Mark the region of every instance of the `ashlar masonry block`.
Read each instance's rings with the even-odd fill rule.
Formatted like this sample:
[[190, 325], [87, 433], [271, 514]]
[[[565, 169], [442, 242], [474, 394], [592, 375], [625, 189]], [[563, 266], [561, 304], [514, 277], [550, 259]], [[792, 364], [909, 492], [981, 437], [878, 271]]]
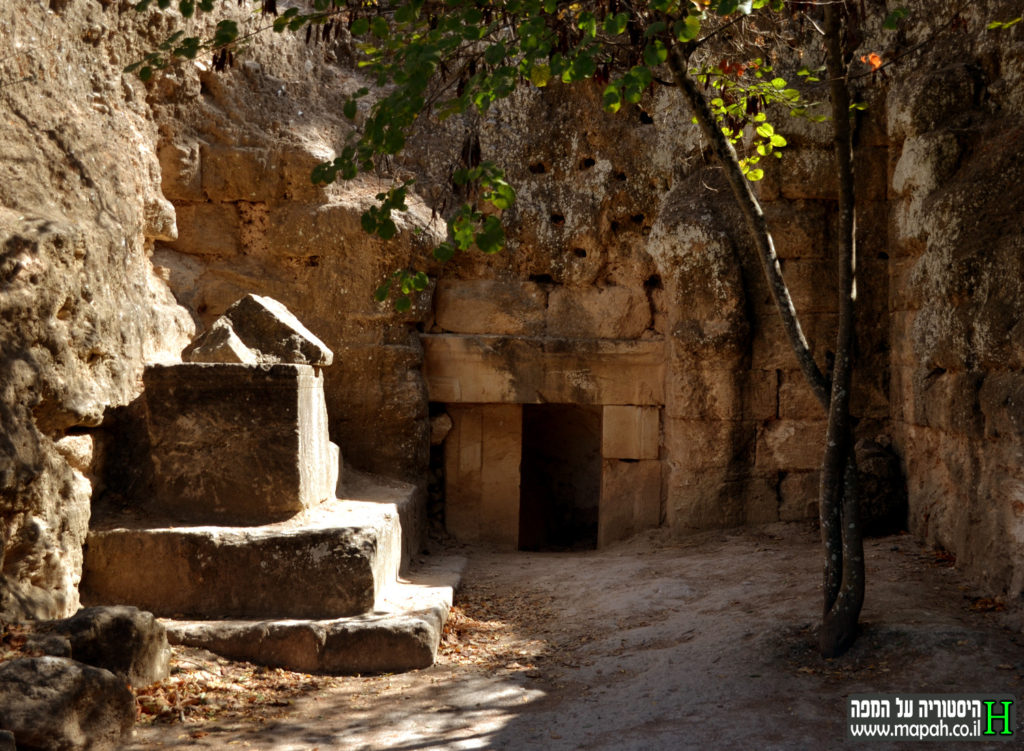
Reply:
[[490, 542], [513, 550], [518, 546], [522, 422], [522, 407], [518, 405], [489, 405], [449, 405], [449, 412], [454, 425], [446, 441], [446, 522], [449, 533], [461, 540]]
[[660, 429], [659, 416], [660, 410], [656, 407], [646, 407], [619, 405], [606, 405], [603, 409], [602, 454], [605, 459], [625, 459], [630, 460], [657, 459], [659, 455], [659, 445]]
[[604, 459], [602, 474], [597, 543], [600, 548], [618, 540], [625, 539], [640, 531], [657, 527], [660, 521], [662, 491], [661, 462], [655, 460], [625, 461]]
[[188, 363], [148, 367], [144, 375], [155, 509], [187, 523], [211, 523], [255, 525], [282, 520], [335, 495], [340, 464], [338, 448], [329, 442], [322, 375], [311, 365], [285, 364], [262, 365]]

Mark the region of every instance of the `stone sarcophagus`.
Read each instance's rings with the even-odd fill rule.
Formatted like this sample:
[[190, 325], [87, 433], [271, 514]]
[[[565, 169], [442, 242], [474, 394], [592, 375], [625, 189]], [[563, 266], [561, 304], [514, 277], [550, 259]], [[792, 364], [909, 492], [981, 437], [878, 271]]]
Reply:
[[319, 365], [330, 364], [332, 354], [276, 301], [251, 295], [236, 303], [184, 353], [186, 358], [199, 361], [147, 367], [144, 378], [154, 509], [186, 523], [255, 525], [284, 520], [335, 495], [340, 469], [340, 451], [328, 438], [327, 411]]
[[335, 495], [339, 463], [338, 448], [329, 442], [322, 375], [309, 365], [287, 364], [265, 365], [186, 363], [148, 368], [144, 376], [155, 502], [160, 509], [192, 521], [229, 522], [233, 524], [258, 524], [282, 520]]

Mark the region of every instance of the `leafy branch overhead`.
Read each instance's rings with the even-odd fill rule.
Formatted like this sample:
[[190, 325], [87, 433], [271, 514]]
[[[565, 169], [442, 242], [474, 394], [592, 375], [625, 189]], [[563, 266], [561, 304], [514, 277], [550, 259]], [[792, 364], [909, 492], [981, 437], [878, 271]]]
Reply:
[[[221, 19], [209, 39], [177, 31], [154, 52], [127, 68], [145, 79], [174, 62], [212, 53], [215, 66], [223, 67], [240, 43], [265, 30], [278, 32], [322, 29], [323, 35], [344, 25], [357, 41], [361, 68], [374, 85], [361, 88], [342, 103], [342, 112], [355, 126], [337, 157], [314, 168], [311, 180], [320, 185], [376, 172], [381, 158], [400, 153], [416, 120], [427, 115], [444, 118], [472, 111], [483, 113], [521, 86], [545, 87], [557, 82], [569, 84], [590, 79], [603, 83], [602, 103], [608, 113], [617, 113], [625, 104], [638, 104], [653, 85], [666, 82], [669, 51], [674, 45], [692, 51], [738, 20], [757, 12], [782, 11], [784, 0], [650, 0], [646, 2], [567, 2], [556, 0], [405, 0], [369, 3], [346, 0], [310, 0], [303, 9], [293, 6], [279, 13], [275, 0], [261, 2], [255, 28], [242, 35], [238, 23]], [[769, 155], [779, 157], [787, 142], [768, 119], [768, 106], [783, 104], [793, 115], [819, 119], [797, 89], [776, 74], [762, 57], [746, 61], [705, 64], [690, 71], [711, 93], [713, 115], [729, 139], [744, 150], [741, 165], [748, 180], [758, 180], [765, 174], [759, 160]], [[492, 254], [504, 248], [505, 237], [500, 215], [515, 202], [515, 193], [498, 164], [483, 162], [457, 172], [452, 181], [471, 198], [448, 217], [448, 239], [434, 250], [434, 258], [443, 262], [471, 248]], [[392, 213], [405, 210], [410, 180], [378, 195], [378, 204], [363, 214], [363, 228], [388, 241], [398, 232]], [[185, 18], [214, 11], [214, 0], [141, 0], [136, 10], [176, 8]], [[399, 300], [420, 289], [418, 273], [402, 271], [383, 284], [377, 296], [397, 291]]]

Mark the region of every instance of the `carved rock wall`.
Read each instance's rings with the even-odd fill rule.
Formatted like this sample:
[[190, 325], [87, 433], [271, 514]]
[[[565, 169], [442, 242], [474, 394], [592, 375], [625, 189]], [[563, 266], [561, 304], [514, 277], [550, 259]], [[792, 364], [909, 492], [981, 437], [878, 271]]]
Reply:
[[155, 134], [142, 87], [120, 73], [146, 35], [132, 14], [121, 14], [127, 3], [88, 1], [42, 3], [16, 0], [0, 4], [0, 39], [4, 40], [0, 75], [0, 344], [0, 614], [56, 617], [74, 612], [97, 460], [105, 441], [104, 416], [107, 409], [130, 402], [139, 392], [143, 362], [176, 355], [194, 328], [154, 271], [150, 258], [154, 240], [174, 238], [174, 211], [160, 193]]
[[[1020, 220], [1024, 207], [1024, 135], [1019, 116], [1024, 106], [1024, 43], [1019, 31], [953, 35], [916, 61], [913, 71], [891, 86], [887, 101], [887, 133], [891, 143], [891, 307], [892, 313], [891, 402], [898, 447], [907, 468], [911, 531], [956, 554], [960, 565], [980, 578], [988, 588], [1018, 595], [1024, 590], [1024, 289], [1024, 233]], [[1018, 5], [993, 2], [974, 5], [964, 14], [972, 29], [1019, 15]]]
[[[391, 177], [321, 189], [309, 183], [308, 171], [340, 145], [348, 127], [336, 108], [343, 95], [362, 85], [345, 40], [311, 49], [286, 36], [262, 40], [223, 73], [198, 63], [160, 74], [146, 86], [120, 69], [172, 27], [159, 12], [140, 19], [119, 0], [12, 0], [0, 8], [0, 34], [13, 52], [0, 60], [0, 102], [8, 114], [0, 136], [0, 511], [5, 610], [53, 616], [73, 610], [90, 494], [111, 423], [104, 416], [138, 396], [143, 361], [176, 358], [197, 326], [207, 326], [234, 300], [250, 291], [280, 299], [337, 354], [325, 375], [331, 435], [356, 467], [420, 481], [428, 462], [428, 402], [419, 329], [443, 336], [525, 338], [534, 342], [503, 350], [547, 353], [620, 351], [624, 344], [662, 353], [660, 400], [659, 450], [660, 519], [678, 531], [813, 516], [824, 419], [794, 363], [726, 189], [673, 90], [662, 90], [611, 118], [600, 110], [598, 88], [529, 90], [483, 116], [425, 124], [408, 156], [384, 170], [417, 177], [420, 195], [395, 240], [385, 243], [362, 235], [358, 215]], [[968, 31], [943, 36], [878, 81], [862, 80], [869, 108], [857, 122], [861, 321], [856, 405], [862, 436], [892, 435], [908, 476], [912, 530], [953, 551], [994, 589], [1020, 591], [1024, 583], [1022, 373], [1021, 129], [1014, 114], [1024, 110], [1020, 25], [997, 41], [983, 30], [984, 19], [1012, 17], [1014, 2], [990, 0], [964, 10]], [[826, 127], [794, 126], [786, 159], [758, 187], [817, 358], [824, 364], [834, 333], [833, 271], [827, 259], [835, 201]], [[493, 258], [465, 255], [443, 270], [433, 307], [428, 293], [404, 316], [371, 301], [371, 292], [391, 270], [422, 258], [438, 228], [429, 206], [452, 206], [451, 171], [476, 155], [505, 162], [521, 199], [509, 215], [510, 251]], [[900, 38], [870, 28], [864, 51], [922, 42], [933, 30], [915, 25]], [[518, 383], [493, 381], [507, 394], [535, 393], [537, 382], [524, 375]], [[935, 11], [924, 0], [906, 3], [919, 18]]]
[[[430, 331], [439, 334], [585, 342], [637, 340], [660, 346], [661, 474], [661, 519], [680, 533], [717, 526], [814, 517], [825, 416], [799, 374], [742, 223], [718, 171], [703, 152], [680, 96], [665, 88], [612, 117], [601, 110], [597, 85], [526, 92], [482, 118], [446, 124], [443, 139], [430, 133], [417, 142], [426, 191], [444, 192], [444, 180], [468, 149], [508, 166], [520, 200], [509, 216], [510, 252], [496, 257], [462, 256], [445, 269], [438, 285]], [[805, 125], [791, 139], [785, 164], [772, 166], [759, 191], [776, 232], [780, 255], [806, 328], [822, 363], [835, 335], [834, 271], [826, 256], [835, 201], [827, 127]], [[873, 436], [887, 429], [887, 236], [870, 230], [886, 224], [886, 146], [881, 136], [858, 147], [868, 224], [860, 239], [867, 253], [860, 268], [869, 291], [859, 345], [869, 375], [856, 386], [863, 433]], [[471, 394], [492, 395], [495, 401], [562, 401], [569, 390], [555, 388], [538, 359], [529, 368], [511, 363], [504, 369], [505, 396], [493, 356], [479, 360], [480, 388], [461, 371]], [[582, 395], [580, 403], [630, 404], [610, 388]], [[441, 377], [432, 392], [437, 401], [459, 400]], [[598, 377], [600, 364], [581, 359], [578, 366]], [[454, 367], [438, 364], [439, 373], [454, 374]]]

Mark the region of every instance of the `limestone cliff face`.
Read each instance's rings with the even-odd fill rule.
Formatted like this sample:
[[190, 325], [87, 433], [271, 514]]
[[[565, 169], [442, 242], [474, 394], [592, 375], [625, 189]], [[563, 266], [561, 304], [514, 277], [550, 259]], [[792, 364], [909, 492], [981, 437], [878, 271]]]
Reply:
[[0, 344], [0, 600], [0, 613], [54, 617], [76, 611], [83, 542], [88, 524], [96, 455], [103, 443], [102, 421], [107, 408], [128, 403], [139, 393], [142, 362], [177, 353], [194, 328], [154, 271], [150, 258], [154, 239], [175, 236], [174, 211], [160, 193], [154, 131], [142, 87], [120, 75], [138, 30], [116, 3], [91, 1], [42, 3], [16, 0], [0, 6], [0, 37], [5, 51], [0, 62]]
[[[528, 91], [483, 117], [445, 124], [444, 139], [430, 132], [414, 144], [414, 163], [426, 166], [425, 190], [444, 192], [444, 179], [471, 150], [507, 166], [520, 200], [508, 217], [509, 253], [493, 258], [463, 256], [445, 269], [437, 291], [431, 332], [453, 336], [524, 336], [592, 342], [638, 341], [659, 349], [664, 376], [660, 394], [639, 404], [659, 407], [661, 519], [680, 533], [725, 525], [814, 518], [825, 415], [804, 383], [767, 292], [750, 240], [719, 170], [702, 146], [681, 97], [667, 86], [613, 116], [602, 111], [597, 84]], [[836, 198], [827, 127], [798, 124], [785, 157], [759, 188], [802, 320], [823, 365], [835, 331], [834, 271], [827, 239]], [[863, 297], [868, 314], [859, 342], [867, 367], [857, 395], [863, 434], [874, 437], [887, 429], [887, 266], [884, 234], [864, 232], [860, 240], [867, 251], [859, 269], [873, 294]], [[886, 143], [878, 137], [859, 146], [868, 227], [885, 224]], [[587, 397], [600, 405], [622, 405], [624, 396], [607, 391]], [[480, 277], [492, 280], [485, 293], [477, 287]], [[522, 381], [525, 367], [506, 375]]]

